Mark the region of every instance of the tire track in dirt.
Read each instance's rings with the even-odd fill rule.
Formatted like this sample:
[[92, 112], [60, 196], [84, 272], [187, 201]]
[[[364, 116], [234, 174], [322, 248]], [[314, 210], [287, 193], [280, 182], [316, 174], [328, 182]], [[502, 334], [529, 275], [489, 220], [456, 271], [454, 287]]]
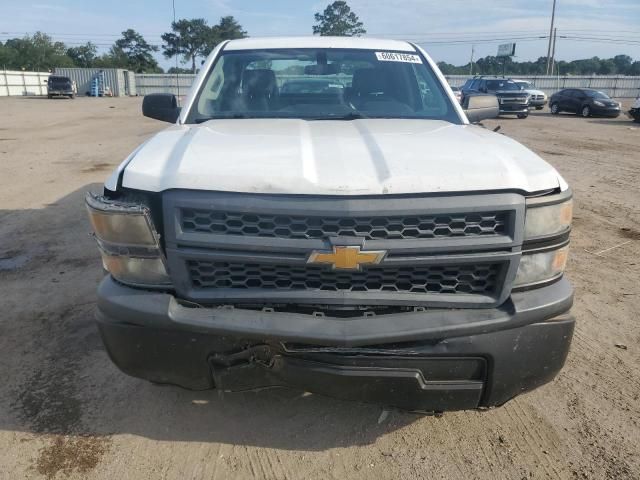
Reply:
[[545, 473], [547, 478], [560, 478], [560, 474], [553, 463], [545, 453], [541, 451], [545, 442], [536, 442], [534, 436], [537, 429], [536, 423], [533, 422], [530, 417], [523, 414], [523, 410], [516, 405], [520, 401], [517, 399], [503, 407], [507, 415], [512, 421], [513, 427], [521, 434], [515, 439], [515, 444], [524, 457], [530, 456], [534, 458], [539, 466], [541, 466]]
[[[613, 391], [621, 395], [627, 402], [623, 400], [619, 400], [621, 405], [625, 406], [638, 401], [638, 397], [640, 390], [640, 382], [637, 378], [638, 373], [626, 365], [623, 359], [602, 349], [598, 351], [597, 358], [593, 358], [595, 342], [588, 337], [577, 331], [574, 334], [575, 348], [588, 363], [590, 367], [590, 371], [601, 380], [606, 382], [606, 387], [600, 383], [596, 383], [589, 385], [591, 389], [611, 400], [609, 393]], [[638, 405], [636, 411], [640, 412], [640, 405]], [[586, 383], [577, 377], [576, 380]], [[628, 393], [627, 389], [635, 393]]]
[[632, 451], [620, 452], [627, 449], [621, 443], [613, 441], [610, 434], [596, 423], [589, 420], [594, 415], [583, 404], [579, 393], [573, 391], [570, 395], [570, 399], [567, 403], [570, 414], [577, 422], [578, 436], [576, 437], [581, 448], [588, 453], [590, 458], [596, 460], [584, 465], [576, 466], [576, 477], [585, 479], [598, 478], [605, 480], [638, 480], [626, 458], [634, 458], [636, 454]]

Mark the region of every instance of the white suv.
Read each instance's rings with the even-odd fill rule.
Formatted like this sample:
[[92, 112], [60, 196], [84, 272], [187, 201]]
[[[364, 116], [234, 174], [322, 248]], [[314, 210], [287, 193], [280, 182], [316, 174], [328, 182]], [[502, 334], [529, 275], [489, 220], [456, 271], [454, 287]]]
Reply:
[[551, 380], [564, 364], [573, 333], [572, 288], [563, 275], [571, 221], [571, 191], [556, 170], [531, 151], [505, 136], [469, 123], [499, 113], [494, 95], [466, 96], [464, 111], [434, 63], [419, 46], [399, 41], [349, 38], [312, 37], [233, 40], [219, 45], [202, 68], [182, 109], [171, 94], [145, 96], [142, 111], [148, 116], [174, 123], [135, 150], [110, 176], [101, 195], [88, 195], [86, 203], [107, 273], [98, 290], [97, 322], [110, 357], [124, 372], [159, 383], [233, 391], [282, 386], [414, 410], [440, 411], [495, 406]]

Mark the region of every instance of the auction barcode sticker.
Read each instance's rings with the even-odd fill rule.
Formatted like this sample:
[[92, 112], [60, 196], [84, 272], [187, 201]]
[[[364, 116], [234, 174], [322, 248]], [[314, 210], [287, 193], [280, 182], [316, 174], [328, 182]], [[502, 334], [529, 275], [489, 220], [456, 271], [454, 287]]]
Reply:
[[402, 53], [390, 52], [375, 52], [376, 56], [379, 61], [388, 61], [410, 63], [422, 63], [420, 56], [413, 54]]

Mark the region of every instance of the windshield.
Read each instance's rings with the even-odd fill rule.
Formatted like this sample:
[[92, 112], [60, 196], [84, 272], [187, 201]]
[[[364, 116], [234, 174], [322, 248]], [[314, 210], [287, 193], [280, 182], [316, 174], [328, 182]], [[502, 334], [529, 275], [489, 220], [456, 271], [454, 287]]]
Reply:
[[533, 88], [533, 86], [530, 82], [524, 81], [515, 81], [516, 84], [524, 89], [528, 89]]
[[207, 75], [187, 117], [186, 123], [197, 123], [220, 118], [296, 118], [312, 120], [371, 118], [401, 118], [440, 119], [455, 123], [462, 122], [431, 67], [416, 53], [347, 49], [289, 49], [283, 50], [255, 50], [223, 52]]
[[487, 90], [492, 91], [502, 91], [521, 90], [520, 86], [514, 82], [510, 80], [487, 80], [486, 83]]
[[590, 90], [586, 90], [585, 92], [587, 96], [597, 99], [609, 99], [610, 97], [604, 93], [600, 91]]
[[56, 84], [70, 84], [71, 80], [67, 77], [49, 77], [49, 83]]

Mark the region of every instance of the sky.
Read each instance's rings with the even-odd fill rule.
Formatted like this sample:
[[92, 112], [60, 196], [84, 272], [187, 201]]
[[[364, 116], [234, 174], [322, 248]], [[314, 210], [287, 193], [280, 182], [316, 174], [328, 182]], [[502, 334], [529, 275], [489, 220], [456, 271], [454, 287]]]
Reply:
[[[410, 40], [423, 46], [435, 60], [460, 65], [468, 63], [473, 47], [475, 58], [495, 54], [499, 43], [516, 42], [516, 61], [534, 60], [546, 54], [548, 38], [552, 0], [347, 0], [350, 6], [363, 22], [369, 36]], [[0, 41], [41, 30], [71, 46], [92, 41], [104, 51], [129, 27], [143, 34], [149, 43], [161, 45], [161, 33], [168, 31], [173, 17], [172, 0], [110, 0], [106, 2], [91, 2], [84, 0], [0, 0]], [[571, 60], [596, 56], [606, 58], [623, 53], [640, 61], [640, 0], [557, 0], [556, 23], [558, 30], [556, 56], [557, 60]], [[323, 10], [330, 0], [175, 0], [177, 18], [205, 18], [211, 24], [217, 23], [222, 16], [233, 15], [251, 36], [311, 35], [314, 13]], [[160, 52], [157, 57], [163, 67], [170, 68], [175, 60], [165, 60]]]

